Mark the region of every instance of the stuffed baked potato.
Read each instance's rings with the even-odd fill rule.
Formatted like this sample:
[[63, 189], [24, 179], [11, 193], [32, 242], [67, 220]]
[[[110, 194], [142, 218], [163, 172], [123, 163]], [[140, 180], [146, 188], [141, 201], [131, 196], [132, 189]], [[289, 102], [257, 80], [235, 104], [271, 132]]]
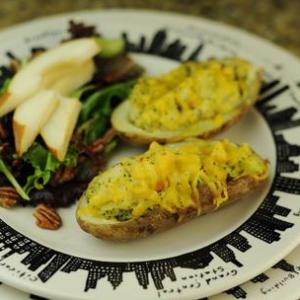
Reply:
[[95, 177], [82, 197], [77, 209], [77, 220], [82, 229], [98, 238], [111, 240], [126, 241], [145, 237], [183, 223], [193, 218], [216, 210], [225, 205], [237, 200], [263, 184], [268, 176], [268, 163], [255, 153], [247, 144], [239, 145], [231, 143], [227, 140], [217, 141], [209, 141], [197, 139], [191, 139], [180, 143], [164, 145], [152, 143], [148, 151], [142, 155], [124, 159], [118, 164]]
[[240, 58], [229, 58], [221, 60], [210, 60], [206, 62], [190, 62], [182, 64], [170, 72], [157, 77], [149, 77], [141, 78], [134, 87], [129, 99], [118, 106], [113, 113], [111, 119], [113, 127], [122, 138], [130, 143], [138, 145], [149, 144], [153, 141], [164, 143], [177, 142], [189, 137], [196, 137], [207, 138], [238, 121], [255, 103], [258, 98], [261, 82], [261, 72], [257, 67]]

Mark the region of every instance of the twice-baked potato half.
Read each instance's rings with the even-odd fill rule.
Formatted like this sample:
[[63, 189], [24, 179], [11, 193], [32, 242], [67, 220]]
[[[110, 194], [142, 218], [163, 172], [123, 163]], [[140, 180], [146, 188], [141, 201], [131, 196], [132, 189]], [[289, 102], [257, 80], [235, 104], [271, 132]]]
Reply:
[[170, 72], [157, 77], [148, 77], [142, 78], [136, 83], [128, 100], [119, 105], [113, 113], [111, 119], [113, 127], [122, 138], [130, 143], [138, 145], [149, 144], [153, 141], [164, 143], [177, 142], [189, 137], [207, 138], [238, 121], [254, 104], [258, 98], [261, 82], [261, 73], [258, 68], [246, 61], [239, 58], [228, 58], [221, 60], [210, 60], [206, 62], [186, 62]]
[[153, 142], [148, 151], [141, 155], [135, 157], [123, 159], [120, 163], [107, 170], [93, 179], [80, 201], [76, 213], [77, 220], [82, 229], [98, 238], [110, 240], [125, 241], [142, 238], [154, 233], [159, 232], [183, 223], [197, 216], [214, 211], [227, 204], [237, 200], [263, 184], [268, 176], [268, 162], [259, 156], [246, 144], [238, 145], [231, 143], [227, 140], [217, 141], [209, 141], [197, 139], [191, 139], [180, 143], [164, 145]]

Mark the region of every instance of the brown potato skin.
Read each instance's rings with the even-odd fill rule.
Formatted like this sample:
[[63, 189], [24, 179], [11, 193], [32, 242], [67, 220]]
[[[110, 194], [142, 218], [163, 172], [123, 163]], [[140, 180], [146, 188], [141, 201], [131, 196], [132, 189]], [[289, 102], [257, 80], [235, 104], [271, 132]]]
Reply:
[[[129, 241], [144, 238], [155, 233], [161, 232], [184, 223], [198, 216], [195, 208], [189, 208], [181, 211], [176, 214], [172, 214], [157, 207], [144, 216], [132, 220], [110, 224], [97, 224], [85, 221], [76, 214], [77, 220], [82, 229], [100, 239], [116, 241]], [[240, 199], [247, 194], [256, 189], [264, 184], [266, 180], [256, 180], [254, 177], [246, 176], [233, 181], [229, 182], [227, 188], [228, 190], [229, 200], [217, 207], [213, 203], [213, 196], [208, 188], [201, 188], [199, 191], [201, 210], [201, 215], [209, 213]]]

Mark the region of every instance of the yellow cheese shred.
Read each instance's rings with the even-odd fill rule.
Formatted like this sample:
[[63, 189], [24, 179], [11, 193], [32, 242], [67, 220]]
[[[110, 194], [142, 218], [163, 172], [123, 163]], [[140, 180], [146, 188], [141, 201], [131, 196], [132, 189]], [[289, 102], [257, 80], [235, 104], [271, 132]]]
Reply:
[[213, 196], [214, 205], [218, 206], [228, 200], [227, 181], [248, 175], [259, 178], [267, 176], [267, 165], [247, 144], [235, 145], [227, 140], [217, 141], [205, 141], [197, 139], [170, 146], [163, 146], [155, 142], [152, 143], [148, 151], [142, 155], [131, 158], [125, 158], [118, 164], [93, 179], [85, 194], [88, 200], [88, 206], [80, 209], [79, 214], [108, 219], [119, 220], [126, 220], [130, 218], [138, 218], [157, 206], [173, 214], [180, 210], [194, 207], [200, 214], [201, 208], [198, 190], [207, 185]]
[[249, 91], [251, 87], [249, 80], [250, 75], [254, 68], [249, 62], [238, 58], [233, 58], [218, 61], [216, 60], [210, 60], [206, 62], [190, 62], [182, 64], [177, 68], [170, 72], [157, 77], [146, 77], [139, 80], [135, 86], [129, 98], [133, 107], [128, 116], [130, 121], [136, 126], [144, 129], [150, 131], [162, 129], [165, 130], [173, 130], [185, 128], [205, 119], [213, 119], [218, 127], [224, 122], [222, 115], [235, 109], [240, 105], [245, 103], [249, 97]]

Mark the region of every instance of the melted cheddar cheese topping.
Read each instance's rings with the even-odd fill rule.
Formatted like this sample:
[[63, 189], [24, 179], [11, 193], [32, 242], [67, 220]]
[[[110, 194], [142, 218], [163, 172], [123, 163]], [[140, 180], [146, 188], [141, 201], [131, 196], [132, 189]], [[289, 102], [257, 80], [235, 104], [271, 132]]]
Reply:
[[201, 201], [198, 190], [207, 185], [213, 196], [214, 205], [218, 206], [228, 200], [227, 185], [228, 180], [232, 180], [249, 175], [257, 179], [266, 177], [268, 172], [266, 162], [253, 152], [247, 144], [235, 145], [226, 140], [220, 141], [206, 141], [196, 139], [178, 144], [163, 146], [153, 142], [147, 152], [142, 155], [131, 158], [125, 158], [118, 164], [93, 179], [85, 194], [88, 205], [79, 209], [79, 214], [105, 219], [122, 221], [142, 216], [148, 211], [158, 206], [162, 209], [172, 213], [192, 207], [201, 212]]
[[215, 121], [218, 126], [223, 123], [223, 119], [222, 115], [233, 110], [242, 104], [246, 104], [249, 95], [248, 95], [253, 77], [257, 76], [258, 72], [251, 64], [244, 60], [237, 58], [232, 58], [221, 61], [213, 60], [206, 62], [189, 62], [181, 65], [173, 71], [158, 77], [148, 77], [140, 79], [134, 88], [129, 98], [132, 104], [132, 108], [128, 115], [129, 121], [138, 127], [150, 131], [159, 129], [170, 130], [181, 129], [192, 125], [203, 119], [210, 119]]

